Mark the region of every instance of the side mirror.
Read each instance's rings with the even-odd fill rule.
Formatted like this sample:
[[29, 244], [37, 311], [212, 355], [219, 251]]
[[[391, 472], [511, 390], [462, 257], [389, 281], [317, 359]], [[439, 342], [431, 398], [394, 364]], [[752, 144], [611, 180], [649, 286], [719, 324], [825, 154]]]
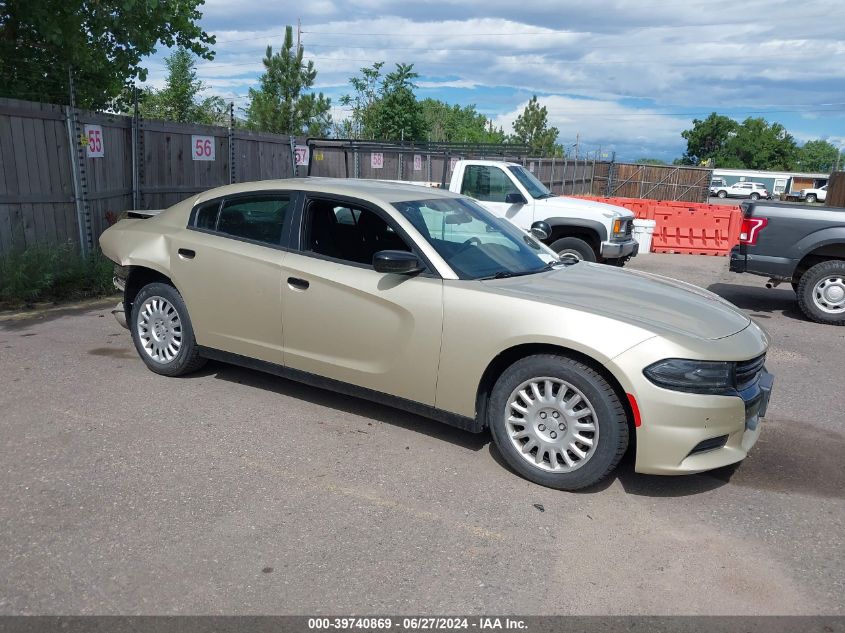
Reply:
[[521, 193], [517, 192], [513, 192], [506, 194], [505, 202], [509, 204], [526, 204], [526, 199]]
[[417, 256], [411, 252], [394, 250], [383, 250], [374, 254], [373, 259], [373, 267], [375, 271], [381, 273], [404, 274], [412, 274], [420, 272], [425, 268], [423, 264]]
[[551, 228], [547, 222], [541, 221], [537, 221], [532, 224], [530, 228], [532, 235], [541, 241], [547, 240], [551, 235]]

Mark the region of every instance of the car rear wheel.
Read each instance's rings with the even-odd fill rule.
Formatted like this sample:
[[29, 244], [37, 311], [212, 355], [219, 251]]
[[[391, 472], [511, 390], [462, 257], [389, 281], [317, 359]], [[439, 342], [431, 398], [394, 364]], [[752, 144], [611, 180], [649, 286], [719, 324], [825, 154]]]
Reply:
[[799, 281], [796, 293], [801, 310], [811, 319], [820, 323], [836, 325], [845, 325], [845, 261], [839, 260], [829, 260], [815, 265], [804, 273]]
[[133, 301], [130, 328], [134, 344], [138, 353], [149, 369], [156, 373], [167, 376], [179, 376], [199, 369], [207, 361], [199, 353], [187, 309], [181, 296], [175, 288], [165, 283], [155, 282], [143, 287]]
[[554, 241], [549, 247], [559, 255], [571, 254], [583, 261], [596, 262], [597, 260], [596, 255], [590, 244], [580, 238], [570, 237], [566, 237]]
[[599, 373], [587, 365], [566, 356], [541, 354], [521, 359], [505, 370], [494, 386], [488, 408], [487, 421], [497, 447], [508, 465], [525, 478], [538, 484], [561, 490], [577, 490], [597, 483], [606, 477], [617, 465], [628, 445], [628, 426], [626, 412], [615, 391]]
[[806, 202], [811, 203], [815, 203], [817, 200], [817, 196], [814, 194], [808, 194], [806, 197]]
[[760, 195], [756, 193], [753, 193], [750, 195], [750, 199], [756, 201], [760, 199]]
[[721, 191], [718, 191], [717, 196], [718, 198], [723, 199], [727, 197], [727, 192], [723, 190], [719, 190]]

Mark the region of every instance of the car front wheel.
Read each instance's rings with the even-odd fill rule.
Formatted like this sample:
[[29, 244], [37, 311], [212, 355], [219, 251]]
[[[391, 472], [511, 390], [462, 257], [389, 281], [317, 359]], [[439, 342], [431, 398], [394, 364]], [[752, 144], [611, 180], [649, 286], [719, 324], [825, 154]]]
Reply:
[[172, 286], [165, 283], [155, 282], [145, 286], [139, 291], [132, 304], [130, 327], [132, 338], [138, 353], [149, 369], [156, 373], [167, 376], [177, 376], [189, 373], [198, 369], [207, 361], [200, 356], [186, 306], [179, 292]]
[[806, 197], [806, 202], [811, 203], [815, 203], [817, 200], [817, 196], [814, 194], [808, 194]]
[[718, 198], [723, 199], [727, 197], [727, 192], [723, 190], [719, 190], [721, 191], [718, 191], [717, 196]]
[[488, 408], [487, 421], [496, 446], [510, 467], [527, 479], [541, 485], [562, 490], [577, 490], [597, 483], [606, 477], [617, 465], [628, 445], [628, 425], [626, 412], [615, 391], [602, 375], [589, 366], [567, 356], [542, 354], [523, 358], [504, 371], [494, 386]]

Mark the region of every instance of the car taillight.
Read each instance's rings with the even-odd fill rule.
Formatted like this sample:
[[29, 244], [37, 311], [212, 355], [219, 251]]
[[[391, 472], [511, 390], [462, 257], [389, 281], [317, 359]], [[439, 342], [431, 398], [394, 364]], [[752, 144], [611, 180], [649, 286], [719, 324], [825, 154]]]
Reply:
[[754, 245], [756, 244], [759, 233], [759, 231], [767, 225], [768, 221], [766, 218], [744, 218], [742, 222], [739, 240], [741, 244]]

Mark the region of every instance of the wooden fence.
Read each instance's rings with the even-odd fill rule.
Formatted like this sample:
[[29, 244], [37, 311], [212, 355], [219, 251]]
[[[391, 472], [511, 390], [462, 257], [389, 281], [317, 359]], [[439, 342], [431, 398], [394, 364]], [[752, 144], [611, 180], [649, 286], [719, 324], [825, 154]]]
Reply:
[[[290, 136], [254, 133], [239, 129], [134, 119], [130, 117], [83, 111], [60, 106], [0, 98], [0, 254], [37, 245], [53, 245], [70, 241], [85, 252], [95, 247], [98, 236], [121, 212], [132, 208], [147, 209], [164, 208], [204, 190], [234, 182], [294, 176], [294, 140]], [[198, 136], [208, 139], [214, 160], [195, 160], [192, 144]], [[87, 126], [98, 126], [99, 156], [89, 156]]]
[[832, 173], [829, 180], [825, 206], [838, 207], [845, 207], [845, 171], [838, 171]]
[[[601, 161], [491, 154], [491, 147], [415, 149], [386, 143], [380, 148], [319, 139], [312, 143], [309, 166], [295, 166], [295, 146], [306, 144], [306, 139], [220, 127], [157, 121], [80, 110], [62, 106], [0, 98], [0, 254], [37, 245], [53, 245], [70, 242], [86, 252], [96, 247], [97, 238], [125, 209], [162, 209], [204, 190], [229, 183], [306, 175], [401, 180], [439, 182], [450, 180], [454, 161], [463, 158], [506, 160], [522, 164], [555, 193], [705, 201], [711, 173], [708, 169], [619, 164]], [[508, 147], [496, 151], [515, 152]]]

